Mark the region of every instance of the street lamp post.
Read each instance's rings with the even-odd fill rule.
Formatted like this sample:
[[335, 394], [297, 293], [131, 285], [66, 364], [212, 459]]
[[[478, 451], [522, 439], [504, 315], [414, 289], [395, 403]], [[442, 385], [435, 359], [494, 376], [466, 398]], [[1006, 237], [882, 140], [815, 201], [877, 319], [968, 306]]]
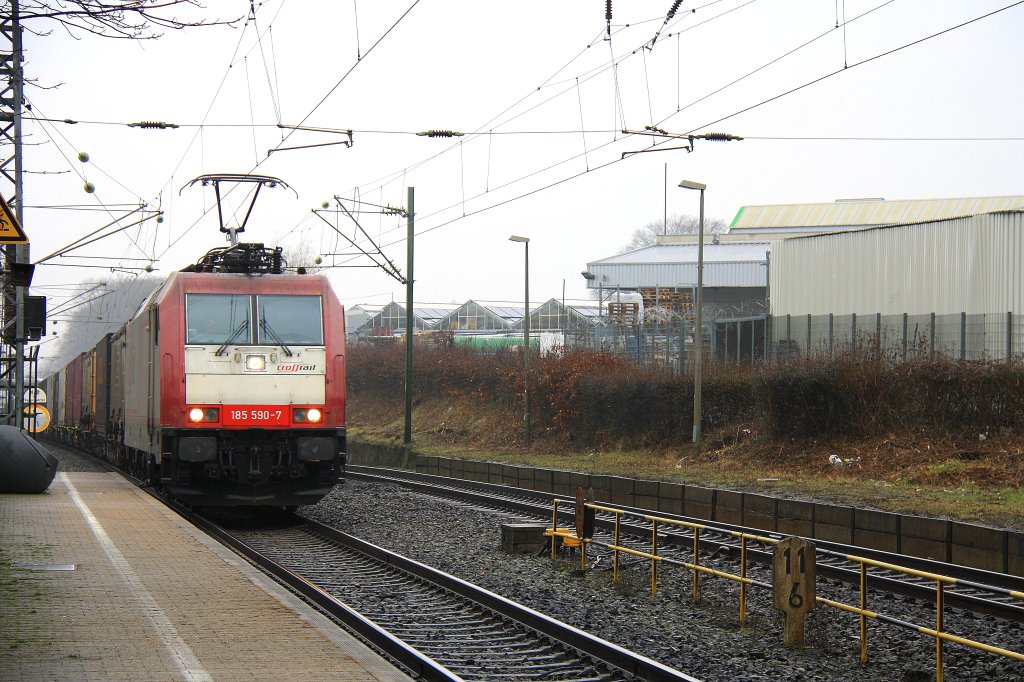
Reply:
[[694, 399], [693, 432], [692, 439], [698, 453], [700, 449], [701, 427], [701, 394], [703, 343], [702, 332], [703, 282], [704, 209], [704, 196], [706, 185], [697, 182], [682, 180], [678, 187], [694, 190], [699, 190], [700, 196], [698, 250], [697, 283], [694, 340], [695, 353], [694, 360]]
[[529, 370], [530, 336], [529, 289], [529, 238], [513, 235], [509, 237], [510, 241], [523, 243], [525, 248], [524, 254], [525, 276], [525, 300], [523, 330], [524, 401], [524, 433], [525, 441], [528, 445], [531, 440], [530, 413]]

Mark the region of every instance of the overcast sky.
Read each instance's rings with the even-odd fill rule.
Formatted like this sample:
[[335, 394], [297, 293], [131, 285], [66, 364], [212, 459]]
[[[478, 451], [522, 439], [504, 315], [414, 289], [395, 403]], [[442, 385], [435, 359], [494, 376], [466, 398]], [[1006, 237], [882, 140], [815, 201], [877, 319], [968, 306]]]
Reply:
[[[416, 301], [520, 300], [523, 288], [523, 246], [507, 239], [512, 234], [530, 237], [531, 299], [583, 298], [586, 262], [616, 254], [638, 226], [662, 218], [667, 163], [667, 212], [697, 214], [698, 195], [676, 187], [682, 178], [707, 183], [706, 215], [730, 222], [742, 205], [830, 201], [859, 197], [895, 199], [1024, 194], [1024, 91], [1019, 84], [1024, 58], [1024, 4], [980, 18], [1013, 2], [977, 0], [788, 0], [687, 0], [666, 24], [670, 0], [615, 2], [609, 41], [602, 0], [525, 0], [515, 3], [446, 0], [266, 1], [256, 5], [255, 21], [168, 33], [156, 41], [107, 40], [43, 25], [28, 26], [44, 36], [26, 34], [29, 115], [79, 123], [25, 123], [25, 205], [110, 207], [102, 212], [29, 207], [24, 218], [34, 261], [113, 220], [141, 201], [166, 212], [162, 224], [152, 220], [82, 249], [38, 267], [33, 283], [50, 287], [116, 276], [153, 258], [157, 276], [182, 267], [222, 241], [211, 191], [186, 185], [199, 174], [251, 172], [279, 177], [295, 190], [265, 189], [242, 238], [292, 248], [302, 241], [314, 253], [352, 252], [331, 226], [311, 210], [331, 202], [323, 217], [346, 235], [354, 235], [353, 222], [335, 211], [334, 197], [404, 207], [408, 185], [416, 190]], [[404, 300], [403, 286], [362, 258], [323, 256], [336, 290], [346, 305]], [[620, 156], [650, 147], [653, 138], [621, 134], [649, 125], [674, 133], [724, 132], [747, 137], [743, 142], [697, 142], [692, 154], [679, 150]], [[364, 226], [405, 273], [405, 221], [368, 212], [358, 214]], [[275, 151], [269, 149], [338, 142], [339, 134], [282, 130], [278, 124], [354, 130], [354, 144]], [[247, 16], [249, 2], [209, 1], [209, 17]], [[413, 135], [432, 128], [465, 132], [462, 138], [434, 139]], [[139, 120], [175, 123], [177, 129], [143, 130], [125, 125]], [[247, 205], [238, 190], [227, 199], [237, 225]], [[52, 288], [36, 290], [54, 297], [69, 293]]]

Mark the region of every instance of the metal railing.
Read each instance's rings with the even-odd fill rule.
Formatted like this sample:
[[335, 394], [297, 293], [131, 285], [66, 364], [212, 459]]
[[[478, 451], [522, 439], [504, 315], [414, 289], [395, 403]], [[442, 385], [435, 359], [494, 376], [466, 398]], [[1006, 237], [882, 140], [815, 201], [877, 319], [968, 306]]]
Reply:
[[[865, 665], [868, 660], [867, 618], [916, 631], [934, 638], [936, 650], [936, 681], [942, 682], [944, 657], [943, 644], [947, 641], [1024, 662], [1024, 654], [957, 636], [944, 631], [943, 627], [944, 605], [944, 587], [951, 585], [973, 587], [1019, 599], [1024, 599], [1024, 593], [971, 582], [854, 555], [845, 555], [847, 560], [859, 563], [860, 569], [859, 607], [821, 597], [816, 598], [818, 602], [859, 616], [860, 641], [860, 662]], [[897, 572], [935, 582], [936, 588], [936, 600], [935, 604], [936, 620], [935, 628], [931, 628], [898, 619], [867, 609], [867, 570], [869, 566]]]
[[[552, 513], [552, 526], [544, 532], [551, 538], [551, 559], [557, 559], [555, 537], [561, 538], [580, 548], [580, 570], [587, 570], [586, 556], [588, 544], [603, 547], [613, 554], [613, 582], [618, 582], [620, 553], [649, 560], [651, 568], [651, 594], [657, 593], [658, 567], [661, 562], [681, 566], [693, 572], [693, 603], [700, 603], [700, 574], [710, 575], [739, 583], [739, 622], [745, 625], [747, 617], [747, 587], [751, 585], [771, 589], [772, 585], [751, 579], [747, 574], [747, 546], [750, 541], [772, 546], [780, 539], [721, 528], [705, 524], [650, 515], [641, 515], [621, 509], [592, 503], [584, 504], [587, 509], [614, 515], [612, 542], [583, 537], [557, 526], [559, 503], [576, 506], [575, 500], [554, 498]], [[867, 619], [915, 631], [934, 638], [936, 650], [936, 681], [943, 682], [943, 643], [947, 641], [1024, 662], [1024, 654], [955, 635], [944, 631], [944, 587], [955, 585], [978, 589], [1012, 598], [1024, 600], [1024, 593], [950, 577], [854, 555], [844, 555], [845, 559], [858, 564], [860, 568], [859, 604], [854, 606], [820, 596], [816, 596], [817, 603], [859, 616], [860, 634], [860, 662], [866, 665], [868, 658]], [[936, 586], [936, 622], [934, 628], [909, 622], [868, 609], [868, 567], [892, 571], [934, 582]], [[700, 533], [707, 530], [739, 539], [739, 572], [734, 574], [700, 564]], [[692, 535], [692, 563], [660, 555], [658, 541], [659, 525], [688, 529]], [[626, 513], [651, 524], [650, 550], [635, 549], [622, 544], [621, 521]]]

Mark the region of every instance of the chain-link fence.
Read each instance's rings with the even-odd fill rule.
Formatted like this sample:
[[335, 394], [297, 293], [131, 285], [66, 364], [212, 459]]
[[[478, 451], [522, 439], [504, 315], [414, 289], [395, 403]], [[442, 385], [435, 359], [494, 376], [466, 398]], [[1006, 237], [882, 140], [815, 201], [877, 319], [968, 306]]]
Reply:
[[[713, 361], [740, 363], [796, 356], [826, 356], [854, 350], [878, 353], [897, 361], [938, 354], [964, 360], [999, 360], [1024, 357], [1024, 318], [1013, 313], [987, 314], [953, 314], [893, 315], [816, 315], [754, 316], [746, 318], [722, 318], [705, 320], [703, 337], [705, 358]], [[692, 361], [693, 325], [684, 319], [661, 323], [622, 324], [610, 321], [596, 321], [592, 324], [564, 331], [566, 349], [588, 349], [621, 354], [641, 366], [679, 371]]]
[[787, 315], [770, 317], [770, 355], [776, 357], [795, 354], [806, 355], [830, 355], [850, 350], [872, 350], [897, 360], [937, 354], [964, 360], [1001, 360], [1024, 356], [1024, 324], [1021, 317], [1012, 313], [984, 314], [955, 313], [940, 315], [933, 314], [915, 315]]

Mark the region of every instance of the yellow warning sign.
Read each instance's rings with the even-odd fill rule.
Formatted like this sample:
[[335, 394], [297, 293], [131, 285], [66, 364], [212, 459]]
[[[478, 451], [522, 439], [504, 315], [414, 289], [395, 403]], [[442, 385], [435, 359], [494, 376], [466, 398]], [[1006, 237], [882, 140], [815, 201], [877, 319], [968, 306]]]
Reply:
[[50, 424], [51, 420], [51, 416], [49, 411], [44, 405], [38, 404], [32, 404], [24, 407], [24, 412], [27, 415], [24, 420], [24, 428], [31, 433], [37, 433], [46, 430]]
[[29, 241], [26, 235], [13, 212], [5, 199], [0, 195], [0, 243], [13, 244], [25, 244]]

